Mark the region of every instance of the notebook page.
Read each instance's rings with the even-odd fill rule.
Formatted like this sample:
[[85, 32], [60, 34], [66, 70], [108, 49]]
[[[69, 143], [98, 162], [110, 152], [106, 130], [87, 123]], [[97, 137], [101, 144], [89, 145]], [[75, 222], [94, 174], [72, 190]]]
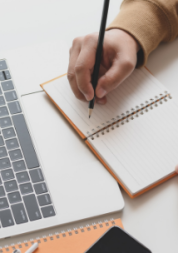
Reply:
[[160, 94], [164, 94], [166, 88], [144, 68], [141, 69], [136, 69], [129, 78], [122, 83], [117, 89], [108, 94], [107, 99], [108, 101], [106, 105], [100, 105], [96, 104], [90, 119], [88, 117], [88, 103], [83, 102], [76, 99], [71, 89], [68, 81], [66, 76], [56, 80], [51, 83], [45, 85], [44, 88], [47, 92], [58, 105], [86, 137], [94, 133], [99, 129], [115, 121], [120, 117], [122, 113], [126, 114], [126, 111], [131, 111], [131, 107], [134, 110], [136, 106], [142, 106], [139, 104], [145, 103], [145, 101], [150, 102], [150, 99], [153, 99]]
[[174, 103], [173, 99], [168, 99], [168, 101], [161, 104], [158, 103], [158, 107], [153, 106], [152, 110], [150, 109], [142, 115], [140, 113], [138, 117], [134, 116], [134, 120], [129, 119], [129, 122], [124, 121], [124, 125], [120, 124], [118, 128], [116, 124], [113, 130], [110, 126], [109, 133], [105, 129], [104, 135], [100, 134], [98, 138], [95, 134], [93, 140], [89, 137], [89, 142], [100, 155], [114, 173], [132, 194], [136, 193], [164, 178], [174, 172], [175, 167], [178, 162], [177, 148], [178, 138], [178, 108]]

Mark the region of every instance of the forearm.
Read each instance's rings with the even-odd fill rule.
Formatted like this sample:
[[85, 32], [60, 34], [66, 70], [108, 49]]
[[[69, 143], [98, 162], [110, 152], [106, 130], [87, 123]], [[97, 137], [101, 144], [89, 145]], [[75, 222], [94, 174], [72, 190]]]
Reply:
[[141, 47], [141, 50], [138, 55], [138, 61], [137, 66], [141, 66], [145, 64], [150, 53], [152, 51], [158, 46], [160, 42], [168, 42], [174, 40], [178, 35], [178, 0], [124, 0], [121, 6], [119, 14], [107, 29], [119, 28], [127, 32], [133, 36], [137, 40]]

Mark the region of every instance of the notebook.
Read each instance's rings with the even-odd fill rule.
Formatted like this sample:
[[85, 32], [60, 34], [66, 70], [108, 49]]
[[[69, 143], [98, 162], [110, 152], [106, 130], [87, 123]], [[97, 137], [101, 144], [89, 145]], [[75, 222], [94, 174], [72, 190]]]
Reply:
[[7, 253], [7, 252], [11, 253], [16, 249], [20, 249], [21, 253], [25, 253], [27, 250], [34, 242], [38, 242], [39, 244], [38, 249], [34, 252], [37, 253], [51, 253], [49, 252], [56, 253], [60, 252], [63, 253], [69, 253], [74, 252], [81, 253], [85, 252], [88, 248], [106, 232], [110, 227], [115, 226], [123, 227], [122, 223], [120, 219], [116, 219], [114, 220], [106, 221], [102, 223], [102, 222], [97, 223], [99, 224], [93, 224], [92, 226], [80, 227], [79, 229], [69, 230], [65, 232], [60, 233], [56, 233], [53, 235], [45, 236], [42, 238], [36, 238], [35, 240], [31, 239], [30, 241], [26, 241], [22, 243], [20, 241], [18, 244], [4, 247], [5, 248], [0, 248], [0, 253]]
[[88, 146], [129, 195], [132, 199], [139, 195], [176, 175], [174, 171], [175, 166], [178, 162], [177, 152], [178, 134], [178, 106], [176, 105], [174, 96], [145, 68], [140, 69], [135, 69], [131, 76], [124, 81], [117, 89], [108, 94], [107, 99], [108, 101], [106, 105], [102, 105], [96, 104], [90, 119], [88, 117], [88, 104], [81, 101], [77, 100], [72, 92], [66, 75], [54, 79], [42, 85], [41, 86], [55, 104], [60, 111], [78, 133]]

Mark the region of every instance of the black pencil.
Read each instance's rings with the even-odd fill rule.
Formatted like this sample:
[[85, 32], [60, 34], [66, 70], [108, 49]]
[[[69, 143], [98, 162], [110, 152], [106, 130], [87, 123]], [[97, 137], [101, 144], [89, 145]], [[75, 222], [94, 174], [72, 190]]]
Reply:
[[[97, 48], [95, 62], [94, 68], [92, 76], [92, 85], [95, 93], [95, 90], [97, 85], [99, 72], [101, 59], [103, 47], [104, 34], [105, 34], [106, 23], [109, 6], [109, 1], [111, 0], [104, 0], [103, 12], [102, 15], [100, 29], [99, 35]], [[94, 94], [94, 98], [89, 102], [89, 108], [88, 106], [89, 114], [89, 118], [91, 117], [92, 111], [94, 107], [95, 98], [95, 94]]]

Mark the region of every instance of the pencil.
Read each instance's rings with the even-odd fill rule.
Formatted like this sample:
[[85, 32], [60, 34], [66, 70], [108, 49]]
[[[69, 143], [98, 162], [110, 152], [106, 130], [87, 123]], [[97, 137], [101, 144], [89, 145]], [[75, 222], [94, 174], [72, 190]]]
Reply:
[[92, 111], [94, 107], [95, 97], [95, 90], [97, 85], [99, 72], [101, 59], [103, 47], [103, 43], [105, 31], [106, 25], [107, 17], [109, 6], [109, 1], [111, 0], [104, 0], [103, 10], [102, 15], [100, 29], [99, 33], [97, 49], [96, 54], [95, 63], [93, 72], [92, 77], [92, 84], [94, 91], [94, 95], [93, 99], [89, 102], [88, 110], [89, 114], [89, 118], [91, 117]]
[[38, 243], [34, 243], [25, 253], [33, 253], [38, 247]]

